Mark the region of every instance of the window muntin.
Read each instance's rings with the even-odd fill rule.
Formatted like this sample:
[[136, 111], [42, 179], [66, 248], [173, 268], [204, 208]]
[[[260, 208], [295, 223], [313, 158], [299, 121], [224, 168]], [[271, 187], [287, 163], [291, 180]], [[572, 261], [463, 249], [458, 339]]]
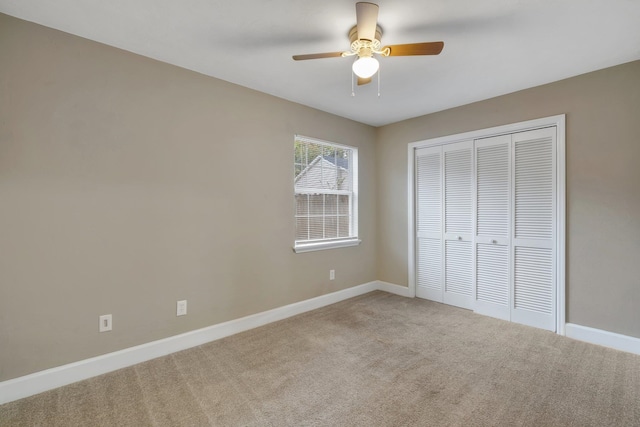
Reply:
[[300, 136], [296, 136], [294, 148], [294, 183], [296, 228], [295, 235], [295, 251], [322, 249], [333, 247], [346, 246], [346, 243], [359, 244], [357, 237], [357, 152], [356, 148]]

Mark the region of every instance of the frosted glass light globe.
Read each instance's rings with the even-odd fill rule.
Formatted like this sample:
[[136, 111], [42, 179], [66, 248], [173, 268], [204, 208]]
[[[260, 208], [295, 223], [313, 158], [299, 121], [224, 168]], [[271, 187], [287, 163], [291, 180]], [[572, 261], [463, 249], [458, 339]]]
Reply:
[[379, 62], [375, 58], [371, 57], [361, 57], [353, 63], [352, 69], [355, 74], [361, 78], [369, 78], [373, 76], [377, 72], [379, 68]]

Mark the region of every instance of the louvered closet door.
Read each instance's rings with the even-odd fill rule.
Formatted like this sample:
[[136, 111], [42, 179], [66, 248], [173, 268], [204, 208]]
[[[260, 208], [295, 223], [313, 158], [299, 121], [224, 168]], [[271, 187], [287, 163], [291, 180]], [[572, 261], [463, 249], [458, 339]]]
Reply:
[[473, 157], [473, 141], [443, 145], [444, 186], [444, 303], [470, 309], [474, 307], [473, 291]]
[[513, 285], [512, 321], [554, 331], [555, 327], [556, 287], [555, 245], [556, 239], [556, 132], [555, 127], [513, 134], [513, 176], [514, 199], [513, 204], [513, 253], [512, 257]]
[[416, 228], [417, 232], [416, 239], [416, 296], [440, 302], [443, 301], [443, 260], [442, 253], [443, 249], [442, 234], [442, 147], [419, 148], [416, 152]]
[[475, 312], [507, 320], [510, 320], [510, 274], [509, 270], [510, 242], [510, 157], [511, 135], [505, 135], [475, 141], [476, 198], [475, 241], [476, 248], [475, 271]]

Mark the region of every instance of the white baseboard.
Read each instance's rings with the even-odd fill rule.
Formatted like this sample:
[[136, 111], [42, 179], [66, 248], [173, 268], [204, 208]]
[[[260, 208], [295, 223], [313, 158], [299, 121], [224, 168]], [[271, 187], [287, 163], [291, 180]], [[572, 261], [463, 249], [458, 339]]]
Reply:
[[602, 330], [579, 325], [575, 324], [567, 323], [565, 327], [565, 332], [567, 337], [623, 351], [640, 355], [640, 338], [633, 337]]
[[415, 297], [411, 293], [409, 288], [407, 287], [394, 284], [382, 281], [377, 281], [377, 289], [383, 291], [405, 297], [411, 298]]
[[216, 340], [251, 329], [332, 304], [376, 290], [380, 290], [408, 297], [408, 288], [379, 281], [373, 281], [368, 283], [248, 316], [133, 347], [49, 369], [2, 382], [0, 382], [0, 404], [16, 400], [69, 384], [130, 366], [139, 363]]

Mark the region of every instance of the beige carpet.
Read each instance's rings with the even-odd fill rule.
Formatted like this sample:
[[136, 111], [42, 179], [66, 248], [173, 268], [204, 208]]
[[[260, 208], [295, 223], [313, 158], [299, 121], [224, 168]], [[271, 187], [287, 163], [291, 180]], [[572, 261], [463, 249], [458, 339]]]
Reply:
[[381, 292], [375, 292], [241, 334], [15, 402], [0, 406], [0, 425], [5, 426], [447, 426], [640, 426], [640, 357], [560, 337], [552, 333], [476, 315], [468, 311], [418, 299], [408, 299]]

